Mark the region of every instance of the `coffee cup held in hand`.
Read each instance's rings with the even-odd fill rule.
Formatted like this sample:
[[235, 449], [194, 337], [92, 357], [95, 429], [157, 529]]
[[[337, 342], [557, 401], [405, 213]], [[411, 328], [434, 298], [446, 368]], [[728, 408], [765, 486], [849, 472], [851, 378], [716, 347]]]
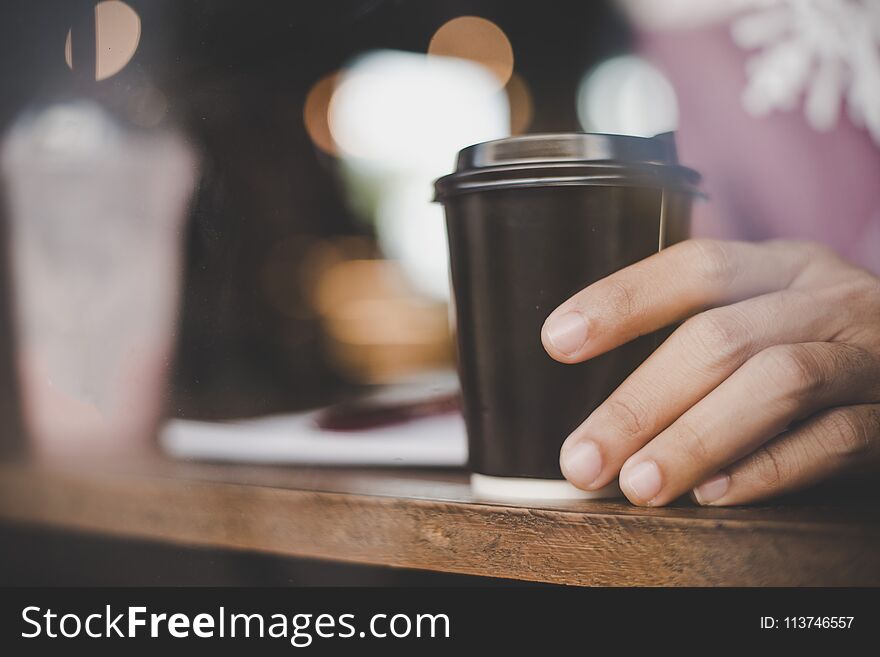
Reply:
[[458, 357], [474, 493], [486, 497], [553, 498], [618, 496], [616, 485], [594, 492], [579, 491], [564, 480], [559, 465], [559, 450], [566, 437], [653, 351], [663, 337], [657, 334], [645, 335], [608, 353], [580, 364], [563, 364], [550, 359], [539, 337], [544, 320], [559, 304], [589, 284], [688, 237], [692, 201], [697, 192], [698, 173], [679, 164], [671, 136], [649, 138], [593, 134], [549, 134], [514, 137], [470, 146], [459, 153], [455, 172], [436, 181], [436, 199], [445, 206], [457, 327]]

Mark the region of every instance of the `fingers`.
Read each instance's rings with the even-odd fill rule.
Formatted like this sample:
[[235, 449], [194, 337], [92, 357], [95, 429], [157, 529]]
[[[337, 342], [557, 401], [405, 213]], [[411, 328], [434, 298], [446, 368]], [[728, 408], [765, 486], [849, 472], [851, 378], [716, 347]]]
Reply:
[[770, 347], [750, 359], [714, 390], [624, 463], [619, 478], [622, 491], [634, 503], [654, 506], [666, 504], [698, 485], [729, 464], [745, 456], [786, 429], [791, 423], [823, 408], [847, 404], [871, 403], [880, 399], [880, 365], [876, 356], [853, 346], [836, 343], [805, 343]]
[[725, 471], [717, 474], [694, 489], [693, 496], [697, 502], [704, 505], [723, 506], [749, 503], [802, 488], [847, 470], [856, 464], [880, 460], [880, 403], [831, 409], [820, 414], [766, 444]]
[[640, 449], [715, 388], [752, 356], [770, 346], [785, 343], [811, 342], [830, 338], [837, 329], [836, 317], [829, 315], [830, 305], [816, 303], [812, 296], [801, 291], [785, 290], [704, 312], [690, 319], [671, 336], [602, 404], [568, 438], [562, 448], [560, 463], [564, 474], [573, 484], [586, 490], [597, 489], [608, 484], [616, 477], [627, 458]]
[[645, 334], [683, 319], [707, 308], [787, 288], [806, 267], [812, 253], [811, 246], [774, 241], [759, 244], [705, 240], [690, 240], [671, 247], [594, 283], [558, 307], [547, 319], [542, 329], [542, 342], [549, 355], [560, 362], [573, 363], [588, 359]]

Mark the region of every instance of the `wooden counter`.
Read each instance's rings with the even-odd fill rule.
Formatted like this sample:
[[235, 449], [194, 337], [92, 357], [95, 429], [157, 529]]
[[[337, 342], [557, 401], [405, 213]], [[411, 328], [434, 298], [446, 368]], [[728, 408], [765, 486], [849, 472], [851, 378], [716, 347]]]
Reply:
[[880, 518], [876, 500], [851, 491], [789, 500], [785, 504], [733, 509], [705, 509], [684, 503], [665, 509], [640, 509], [622, 501], [539, 502], [533, 505], [500, 504], [473, 498], [464, 473], [439, 471], [253, 467], [178, 463], [160, 460], [99, 473], [76, 470], [55, 470], [20, 464], [0, 464], [0, 521], [156, 540], [176, 544], [241, 550], [273, 554], [556, 583], [591, 585], [880, 585]]

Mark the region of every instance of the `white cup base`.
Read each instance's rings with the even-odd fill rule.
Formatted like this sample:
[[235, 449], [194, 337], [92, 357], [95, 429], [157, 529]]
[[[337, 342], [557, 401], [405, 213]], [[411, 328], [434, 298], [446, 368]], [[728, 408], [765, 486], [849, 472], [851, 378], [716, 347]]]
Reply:
[[470, 480], [472, 492], [476, 497], [500, 500], [521, 499], [544, 500], [597, 499], [621, 497], [622, 495], [616, 481], [600, 489], [593, 491], [583, 491], [564, 480], [539, 479], [531, 478], [490, 476], [472, 472]]

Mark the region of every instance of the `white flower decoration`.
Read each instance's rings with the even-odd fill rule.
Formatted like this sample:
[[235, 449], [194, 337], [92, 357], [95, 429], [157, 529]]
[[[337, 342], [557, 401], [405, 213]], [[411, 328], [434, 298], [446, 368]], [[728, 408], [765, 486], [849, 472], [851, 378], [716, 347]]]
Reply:
[[777, 0], [759, 3], [764, 6], [745, 13], [733, 21], [731, 31], [733, 39], [741, 48], [759, 50], [747, 63], [748, 83], [741, 96], [745, 109], [757, 117], [775, 110], [793, 110], [803, 96], [806, 119], [815, 130], [826, 131], [836, 126], [844, 99], [851, 120], [857, 125], [867, 128], [873, 139], [880, 145], [880, 0]]
[[620, 0], [639, 24], [648, 29], [690, 28], [732, 19], [731, 33], [735, 43], [744, 49], [757, 51], [747, 62], [748, 83], [742, 94], [743, 105], [749, 113], [759, 117], [776, 110], [796, 110], [802, 99], [807, 122], [816, 130], [827, 131], [836, 126], [843, 105], [854, 123], [867, 129], [875, 142], [880, 145], [880, 0], [696, 0]]

